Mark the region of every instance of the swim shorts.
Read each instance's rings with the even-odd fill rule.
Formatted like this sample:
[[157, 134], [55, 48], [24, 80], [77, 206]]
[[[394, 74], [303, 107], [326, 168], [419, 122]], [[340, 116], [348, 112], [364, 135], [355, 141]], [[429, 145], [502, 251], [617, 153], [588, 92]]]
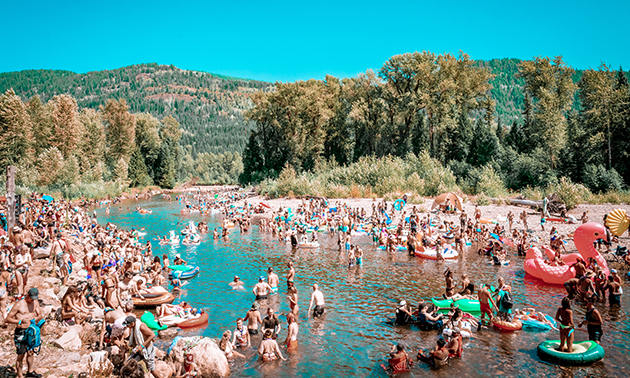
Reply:
[[486, 303], [480, 302], [480, 308], [481, 314], [487, 313], [486, 314], [492, 315], [492, 311], [489, 304], [490, 303]]
[[278, 293], [278, 287], [272, 287], [271, 290], [271, 294], [273, 295]]
[[258, 330], [256, 329], [248, 329], [248, 333], [251, 335], [256, 335], [258, 334]]
[[589, 336], [589, 340], [594, 341], [601, 341], [601, 336], [602, 338], [603, 332], [601, 326], [602, 325], [590, 325], [590, 323], [587, 327]]
[[314, 307], [313, 312], [313, 316], [314, 318], [322, 316], [324, 314], [325, 308], [324, 306], [318, 306], [318, 305]]
[[18, 355], [22, 355], [26, 354], [28, 350], [26, 334], [26, 329], [18, 328], [16, 328], [14, 334], [14, 341], [16, 348], [16, 352]]
[[268, 295], [256, 295], [256, 300], [260, 300], [267, 299], [268, 297]]

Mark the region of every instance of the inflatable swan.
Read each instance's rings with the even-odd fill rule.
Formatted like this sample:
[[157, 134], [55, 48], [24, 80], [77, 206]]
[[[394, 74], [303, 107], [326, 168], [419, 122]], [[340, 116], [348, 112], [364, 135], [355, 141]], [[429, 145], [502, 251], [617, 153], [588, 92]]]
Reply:
[[[606, 261], [594, 247], [593, 242], [599, 239], [607, 238], [606, 230], [603, 225], [595, 223], [586, 223], [577, 228], [574, 235], [574, 241], [579, 253], [565, 254], [561, 256], [566, 265], [560, 266], [552, 266], [544, 261], [543, 254], [539, 248], [535, 247], [528, 250], [524, 264], [525, 272], [550, 284], [564, 284], [567, 280], [576, 277], [575, 269], [571, 266], [581, 257], [585, 262], [590, 257], [594, 258], [599, 266], [603, 269], [604, 273], [608, 276], [609, 272]], [[549, 259], [553, 259], [556, 253], [547, 246], [540, 247], [545, 253]]]

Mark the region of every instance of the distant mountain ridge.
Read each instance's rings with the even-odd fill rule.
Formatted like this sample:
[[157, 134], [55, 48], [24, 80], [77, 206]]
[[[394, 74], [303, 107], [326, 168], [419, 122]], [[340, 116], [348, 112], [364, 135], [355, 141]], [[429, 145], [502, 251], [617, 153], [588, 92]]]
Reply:
[[[243, 113], [252, 106], [249, 95], [255, 91], [273, 89], [273, 83], [190, 70], [183, 70], [171, 65], [161, 65], [152, 63], [128, 66], [117, 69], [79, 73], [61, 70], [28, 70], [16, 72], [0, 73], [0, 92], [12, 88], [25, 100], [36, 94], [45, 102], [57, 94], [69, 94], [76, 98], [80, 107], [97, 108], [111, 98], [125, 98], [132, 112], [147, 112], [159, 118], [170, 115], [179, 121], [185, 132], [180, 143], [194, 155], [199, 152], [221, 153], [228, 151], [241, 153], [246, 145], [249, 131], [252, 127], [243, 117]], [[491, 93], [496, 103], [496, 111], [504, 125], [522, 121], [523, 93], [523, 79], [517, 77], [518, 65], [523, 61], [519, 59], [504, 58], [476, 62], [481, 66], [487, 67], [495, 76]], [[581, 77], [582, 71], [576, 69], [575, 82]]]
[[271, 89], [274, 85], [264, 82], [196, 71], [182, 70], [171, 65], [158, 65], [153, 63], [129, 66], [113, 70], [95, 71], [81, 74], [62, 70], [32, 70], [4, 73], [0, 73], [0, 90], [3, 92], [11, 88], [25, 100], [38, 94], [44, 102], [58, 94], [68, 94], [75, 97], [80, 107], [97, 108], [111, 98], [117, 99], [124, 98], [129, 105], [131, 112], [147, 112], [159, 118], [171, 115], [177, 119], [184, 130], [181, 142], [182, 146], [190, 146], [193, 155], [199, 152], [219, 153], [229, 151], [241, 152], [247, 142], [247, 134], [251, 127], [243, 118], [243, 112], [252, 106], [248, 96], [255, 91]]

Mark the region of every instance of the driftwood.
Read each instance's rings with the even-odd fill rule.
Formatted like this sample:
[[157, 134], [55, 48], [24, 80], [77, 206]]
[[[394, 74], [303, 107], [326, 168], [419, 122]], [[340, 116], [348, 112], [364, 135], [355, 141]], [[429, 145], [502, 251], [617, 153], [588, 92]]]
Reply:
[[[562, 201], [557, 195], [558, 194], [553, 193], [546, 197], [547, 203], [546, 210], [551, 213], [555, 213], [559, 214], [564, 210], [566, 210], [566, 205]], [[544, 200], [528, 200], [520, 196], [514, 199], [509, 199], [508, 202], [513, 205], [527, 206], [535, 209], [539, 211], [544, 209]]]

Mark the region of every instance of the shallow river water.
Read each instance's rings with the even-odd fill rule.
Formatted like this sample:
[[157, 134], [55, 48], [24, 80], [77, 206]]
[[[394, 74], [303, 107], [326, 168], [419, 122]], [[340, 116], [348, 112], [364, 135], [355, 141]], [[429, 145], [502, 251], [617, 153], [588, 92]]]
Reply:
[[[228, 240], [213, 241], [211, 234], [203, 236], [203, 242], [198, 246], [161, 246], [152, 238], [166, 234], [172, 229], [179, 232], [189, 220], [206, 220], [211, 228], [220, 227], [221, 216], [181, 215], [178, 201], [166, 202], [160, 198], [147, 201], [131, 201], [122, 203], [123, 211], [114, 205], [107, 216], [102, 208], [97, 210], [100, 224], [110, 221], [123, 228], [146, 227], [147, 234], [143, 240], [152, 240], [155, 255], [168, 254], [172, 261], [177, 252], [190, 264], [201, 266], [201, 273], [185, 285], [179, 300], [185, 300], [208, 311], [211, 317], [206, 328], [188, 333], [179, 331], [181, 336], [200, 334], [219, 339], [225, 330], [234, 330], [236, 317], [244, 317], [255, 298], [251, 291], [259, 276], [266, 275], [267, 267], [273, 267], [281, 278], [279, 295], [273, 296], [261, 308], [261, 314], [269, 306], [275, 307], [276, 313], [286, 314], [289, 309], [284, 289], [287, 262], [294, 261], [296, 271], [296, 286], [300, 294], [299, 345], [297, 352], [289, 354], [282, 350], [289, 361], [264, 365], [260, 363], [253, 349], [232, 365], [232, 376], [301, 377], [385, 376], [380, 366], [393, 343], [403, 342], [414, 358], [418, 350], [433, 347], [438, 337], [437, 331], [423, 332], [414, 326], [400, 327], [388, 323], [398, 302], [403, 299], [416, 306], [421, 299], [441, 295], [445, 287], [442, 273], [447, 266], [454, 271], [456, 280], [465, 272], [476, 286], [483, 282], [496, 284], [497, 277], [502, 276], [511, 284], [516, 308], [530, 305], [553, 316], [565, 292], [563, 288], [546, 285], [525, 274], [522, 259], [510, 255], [511, 265], [499, 267], [488, 265], [483, 257], [469, 251], [457, 261], [442, 263], [416, 258], [400, 252], [393, 254], [378, 250], [372, 245], [370, 237], [354, 237], [353, 242], [361, 245], [365, 252], [362, 266], [347, 267], [345, 254], [338, 251], [335, 236], [320, 234], [321, 247], [317, 249], [292, 251], [290, 246], [259, 232], [256, 224], [246, 235], [233, 228]], [[540, 333], [519, 332], [503, 333], [488, 328], [474, 334], [471, 340], [465, 341], [463, 358], [451, 360], [450, 365], [436, 370], [417, 362], [411, 372], [400, 377], [435, 376], [439, 377], [522, 376], [536, 377], [547, 376], [628, 376], [630, 325], [627, 314], [630, 307], [624, 299], [621, 308], [612, 309], [607, 305], [597, 305], [605, 320], [602, 344], [606, 351], [606, 359], [587, 367], [561, 367], [541, 361], [536, 354], [536, 347], [542, 340], [559, 338], [558, 332]], [[324, 317], [316, 320], [306, 317], [313, 282], [318, 283], [325, 296], [327, 311]], [[238, 274], [245, 283], [245, 291], [235, 291], [227, 284]], [[154, 214], [142, 215], [130, 210], [138, 204], [152, 210]], [[584, 306], [578, 303], [573, 306], [577, 321], [583, 320]], [[286, 320], [281, 316], [282, 326], [279, 341], [286, 337]], [[588, 339], [586, 332], [576, 332], [576, 341]], [[253, 344], [258, 347], [260, 339], [258, 335]]]

